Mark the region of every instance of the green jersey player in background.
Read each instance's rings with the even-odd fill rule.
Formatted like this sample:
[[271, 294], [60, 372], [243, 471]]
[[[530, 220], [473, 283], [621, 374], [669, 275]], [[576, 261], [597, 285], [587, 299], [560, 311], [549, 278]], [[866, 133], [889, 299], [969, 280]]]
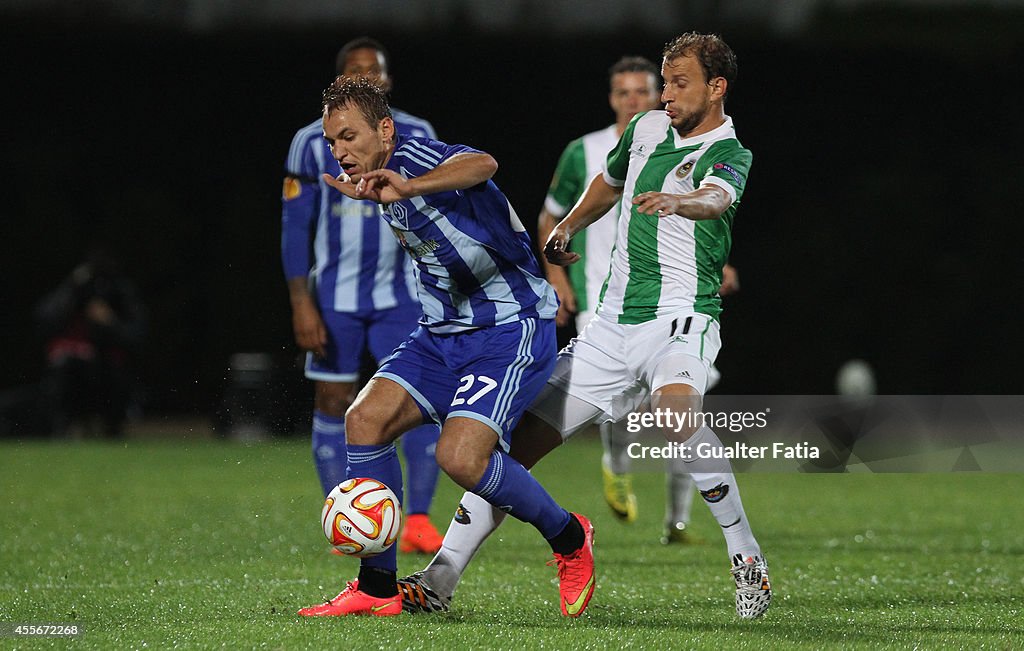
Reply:
[[[658, 108], [660, 103], [657, 88], [659, 71], [656, 65], [643, 57], [631, 56], [622, 58], [609, 69], [609, 104], [615, 114], [615, 123], [571, 141], [561, 155], [538, 221], [538, 240], [545, 242], [556, 224], [580, 198], [591, 179], [600, 174], [608, 154], [616, 145], [629, 123], [637, 114]], [[601, 287], [607, 276], [618, 225], [619, 205], [614, 207], [570, 241], [569, 250], [580, 254], [580, 261], [566, 268], [545, 261], [546, 275], [561, 299], [556, 323], [565, 327], [574, 316], [576, 332], [581, 332], [594, 316]], [[632, 487], [631, 462], [627, 449], [636, 437], [627, 431], [624, 423], [602, 422], [600, 431], [604, 452], [602, 459], [603, 492], [607, 504], [616, 516], [627, 523], [637, 519], [637, 500]], [[663, 543], [688, 543], [696, 540], [687, 529], [695, 486], [681, 459], [669, 459], [667, 463], [667, 497]], [[725, 265], [720, 296], [738, 289], [737, 274], [731, 266]], [[717, 381], [717, 370], [711, 367], [710, 389]]]
[[[577, 204], [554, 229], [545, 246], [545, 257], [555, 265], [571, 265], [581, 257], [567, 248], [572, 238], [619, 203], [620, 223], [609, 275], [594, 317], [577, 339], [560, 352], [553, 373], [517, 428], [511, 456], [529, 468], [568, 437], [600, 420], [619, 420], [649, 398], [656, 409], [669, 409], [684, 419], [687, 411], [700, 408], [711, 368], [721, 344], [718, 319], [722, 308], [718, 290], [731, 244], [731, 227], [753, 157], [738, 141], [731, 119], [724, 112], [725, 95], [737, 76], [736, 56], [718, 36], [687, 32], [665, 47], [662, 69], [664, 110], [636, 115], [608, 157], [602, 174], [594, 178]], [[709, 452], [706, 459], [694, 459], [690, 466], [693, 479], [724, 534], [735, 588], [736, 613], [742, 618], [760, 617], [772, 600], [767, 564], [747, 519], [729, 460], [723, 459], [724, 445], [710, 428], [704, 426], [664, 432], [669, 440]], [[457, 583], [476, 551], [505, 516], [467, 492], [445, 536], [441, 549], [426, 569], [398, 581], [405, 610], [425, 612], [447, 610]]]

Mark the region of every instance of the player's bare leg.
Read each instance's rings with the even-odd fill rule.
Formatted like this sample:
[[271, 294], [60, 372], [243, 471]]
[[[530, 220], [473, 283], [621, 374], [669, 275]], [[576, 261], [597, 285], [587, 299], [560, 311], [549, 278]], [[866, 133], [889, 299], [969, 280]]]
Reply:
[[349, 443], [357, 445], [381, 445], [394, 442], [402, 433], [423, 422], [423, 417], [415, 401], [401, 385], [386, 378], [372, 378], [364, 387], [346, 414], [346, 432]]
[[490, 456], [496, 445], [496, 434], [491, 427], [477, 420], [464, 417], [454, 417], [447, 420], [443, 428], [437, 445], [436, 456], [439, 467], [447, 473], [451, 479], [466, 490], [470, 490], [478, 484], [487, 467]]

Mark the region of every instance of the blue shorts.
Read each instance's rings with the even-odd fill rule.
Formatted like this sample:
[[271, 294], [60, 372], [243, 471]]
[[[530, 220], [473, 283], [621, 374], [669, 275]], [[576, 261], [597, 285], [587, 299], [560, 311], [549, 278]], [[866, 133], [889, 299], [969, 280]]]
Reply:
[[362, 314], [327, 310], [322, 315], [328, 334], [325, 357], [321, 358], [309, 352], [306, 357], [305, 374], [308, 379], [330, 382], [358, 382], [363, 355], [368, 346], [370, 354], [379, 363], [392, 353], [416, 328], [422, 311], [418, 304], [413, 306], [404, 306]]
[[421, 326], [384, 363], [374, 377], [387, 378], [401, 385], [414, 398], [426, 420], [442, 424], [449, 417], [467, 417], [483, 422], [495, 431], [504, 450], [508, 451], [512, 432], [524, 412], [544, 386], [554, 367], [557, 351], [555, 324], [553, 319], [530, 318], [521, 321], [462, 333], [438, 335]]

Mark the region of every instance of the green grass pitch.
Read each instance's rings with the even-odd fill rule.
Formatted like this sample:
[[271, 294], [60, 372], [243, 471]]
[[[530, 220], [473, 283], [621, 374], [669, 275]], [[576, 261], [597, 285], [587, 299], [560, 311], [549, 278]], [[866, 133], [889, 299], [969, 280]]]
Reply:
[[[333, 596], [356, 571], [355, 561], [331, 556], [317, 524], [321, 503], [306, 441], [246, 446], [200, 440], [0, 444], [0, 622], [77, 622], [85, 632], [75, 640], [0, 638], [0, 647], [157, 648], [404, 649], [408, 648], [605, 649], [614, 647], [740, 649], [793, 648], [1024, 648], [1024, 508], [1024, 474], [838, 475], [752, 474], [738, 476], [746, 509], [770, 563], [776, 601], [763, 619], [751, 622], [736, 619], [728, 563], [718, 526], [697, 498], [693, 530], [706, 540], [703, 545], [667, 548], [658, 543], [664, 504], [662, 475], [637, 475], [641, 514], [634, 526], [615, 522], [601, 500], [598, 441], [581, 437], [540, 463], [535, 474], [564, 506], [591, 515], [596, 527], [597, 589], [588, 611], [577, 621], [560, 617], [548, 548], [532, 528], [509, 518], [483, 549], [466, 575], [448, 615], [303, 620], [295, 609]], [[432, 519], [443, 530], [462, 491], [442, 478]], [[421, 569], [427, 558], [400, 554], [400, 573]]]

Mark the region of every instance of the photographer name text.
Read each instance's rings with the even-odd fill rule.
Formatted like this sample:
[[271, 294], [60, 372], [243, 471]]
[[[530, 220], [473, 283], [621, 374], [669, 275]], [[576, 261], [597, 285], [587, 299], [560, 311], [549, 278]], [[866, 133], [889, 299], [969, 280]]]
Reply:
[[720, 447], [716, 445], [701, 442], [694, 446], [678, 443], [668, 443], [662, 446], [647, 446], [640, 443], [631, 443], [627, 448], [628, 457], [635, 459], [674, 459], [693, 460], [720, 459], [820, 459], [820, 449], [805, 442], [790, 445], [779, 442], [759, 446], [738, 442]]

